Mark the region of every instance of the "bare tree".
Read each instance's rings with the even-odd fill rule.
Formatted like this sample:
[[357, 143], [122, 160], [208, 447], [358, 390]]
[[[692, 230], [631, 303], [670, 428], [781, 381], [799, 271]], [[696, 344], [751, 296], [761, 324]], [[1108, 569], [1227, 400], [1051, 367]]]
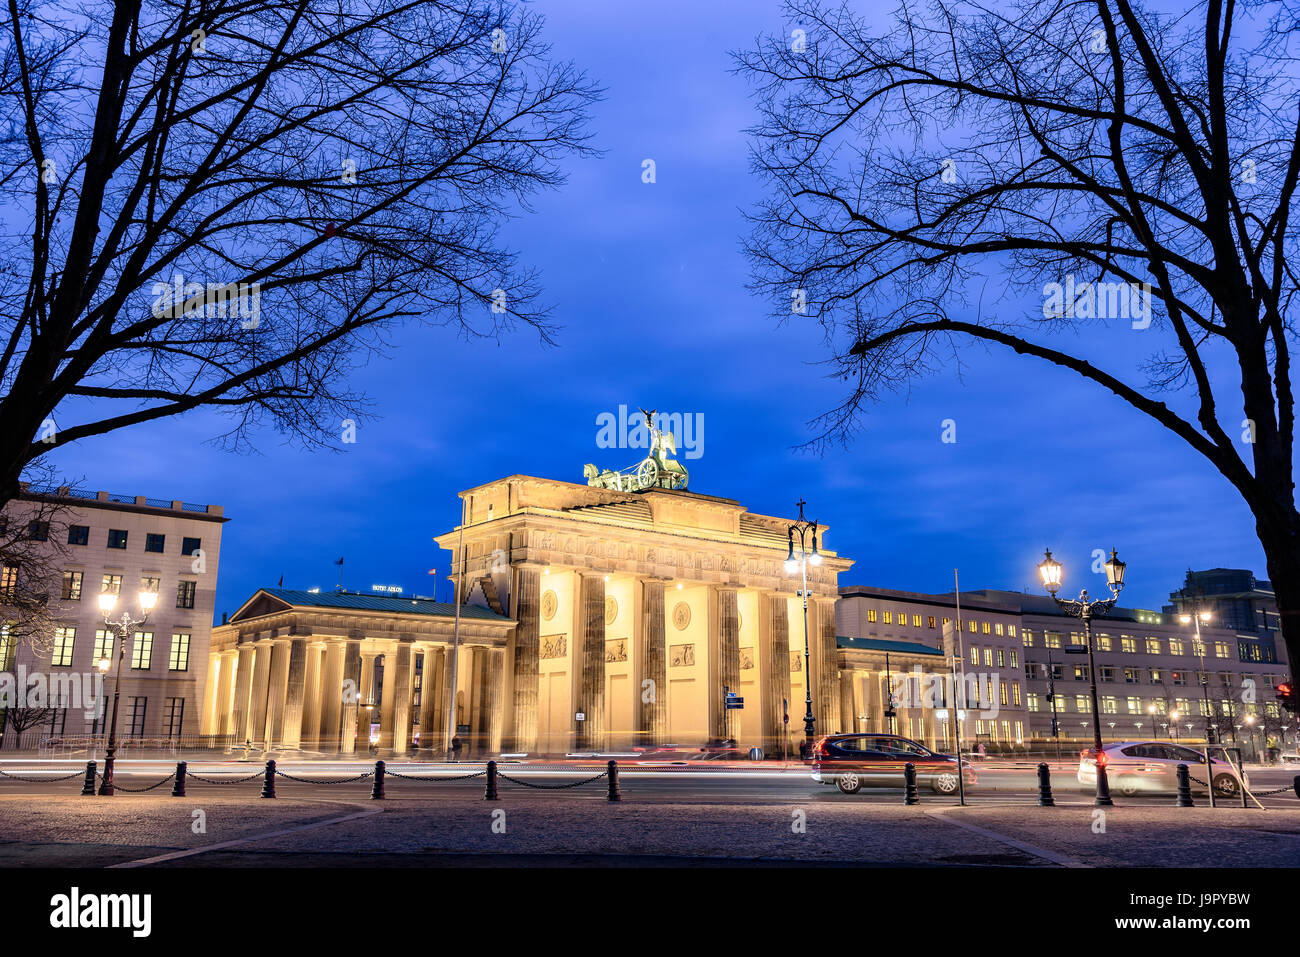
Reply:
[[5, 205], [0, 300], [0, 504], [15, 495], [22, 470], [51, 448], [208, 405], [229, 411], [234, 421], [223, 441], [240, 447], [260, 421], [309, 443], [327, 442], [365, 407], [346, 387], [346, 372], [385, 348], [385, 331], [404, 320], [450, 326], [462, 336], [496, 337], [516, 327], [532, 328], [547, 342], [553, 332], [534, 277], [498, 240], [499, 225], [527, 207], [529, 195], [562, 181], [561, 160], [586, 153], [585, 111], [599, 93], [578, 69], [552, 59], [537, 16], [501, 0], [94, 0], [72, 12], [49, 0], [9, 0], [0, 45], [0, 202]]
[[[1297, 286], [1289, 261], [1296, 235], [1290, 216], [1300, 170], [1300, 128], [1296, 77], [1297, 11], [1290, 1], [1267, 3], [1203, 0], [1174, 15], [1158, 14], [1128, 0], [1077, 3], [1031, 0], [994, 8], [962, 0], [903, 5], [878, 28], [845, 8], [800, 0], [788, 4], [792, 35], [762, 39], [736, 62], [753, 86], [761, 118], [754, 133], [753, 164], [772, 192], [754, 212], [749, 248], [758, 289], [777, 298], [779, 314], [821, 323], [833, 372], [851, 385], [845, 402], [815, 422], [821, 441], [851, 433], [862, 404], [956, 358], [962, 339], [995, 344], [1060, 366], [1110, 391], [1188, 443], [1229, 481], [1251, 509], [1282, 614], [1282, 630], [1292, 660], [1300, 660], [1300, 520], [1293, 489], [1294, 400], [1289, 355], [1293, 327], [1286, 314]], [[1150, 359], [1134, 377], [1079, 341], [1057, 348], [1042, 339], [1089, 325], [1149, 339]], [[1183, 416], [1158, 396], [1185, 391], [1190, 414]]]
[[[63, 581], [69, 514], [67, 500], [56, 496], [26, 495], [8, 503], [0, 513], [0, 671], [4, 671], [20, 647], [27, 646], [37, 658], [49, 658], [63, 610], [62, 601], [73, 596], [63, 594]], [[37, 463], [35, 470], [43, 475], [53, 474], [43, 463]], [[75, 584], [79, 592], [82, 583], [69, 580], [69, 588]]]

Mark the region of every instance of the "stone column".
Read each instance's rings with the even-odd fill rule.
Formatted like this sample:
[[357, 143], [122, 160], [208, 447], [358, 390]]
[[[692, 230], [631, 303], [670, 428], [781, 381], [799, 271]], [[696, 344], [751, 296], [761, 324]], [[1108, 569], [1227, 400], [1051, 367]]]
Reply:
[[709, 692], [710, 735], [724, 739], [735, 737], [731, 732], [732, 723], [723, 703], [724, 688], [739, 695], [739, 640], [737, 588], [721, 586], [712, 589], [712, 599], [716, 605], [716, 613], [709, 618], [716, 618], [717, 638], [717, 668], [710, 668], [710, 676], [716, 675]]
[[[411, 668], [412, 664], [412, 647], [410, 641], [400, 639], [392, 657], [392, 673], [391, 686], [393, 690], [391, 706], [386, 703], [386, 709], [391, 717], [390, 734], [390, 746], [394, 754], [403, 755], [407, 753], [409, 745], [409, 735], [412, 700]], [[387, 667], [384, 685], [390, 686]]]
[[213, 733], [218, 736], [226, 736], [231, 734], [232, 719], [231, 710], [234, 674], [237, 660], [237, 652], [227, 651], [221, 654], [221, 669], [217, 686]]
[[540, 607], [540, 570], [528, 567], [515, 567], [511, 599], [517, 624], [514, 635], [513, 662], [513, 719], [514, 731], [512, 749], [521, 752], [536, 752], [538, 745]]
[[437, 749], [441, 739], [438, 735], [437, 712], [438, 695], [442, 681], [442, 650], [426, 647], [423, 653], [420, 714], [419, 718], [420, 736], [420, 751], [433, 751]]
[[640, 582], [643, 592], [641, 659], [641, 679], [651, 681], [648, 695], [640, 688], [633, 688], [638, 704], [638, 729], [644, 742], [650, 745], [666, 744], [668, 730], [667, 723], [666, 635], [665, 614], [665, 583], [661, 580], [649, 579]]
[[325, 646], [321, 687], [321, 714], [318, 737], [320, 750], [330, 753], [340, 752], [341, 713], [343, 700], [343, 671], [345, 647], [342, 641], [328, 641]]
[[443, 652], [443, 669], [440, 677], [437, 719], [437, 725], [444, 755], [450, 754], [451, 740], [456, 733], [455, 704], [456, 689], [453, 683], [453, 672], [457, 671], [457, 681], [459, 678], [456, 663], [457, 650], [450, 647]]
[[304, 699], [306, 691], [307, 650], [307, 639], [302, 637], [294, 637], [290, 643], [283, 726], [281, 739], [285, 747], [294, 748], [301, 748], [304, 710]]
[[487, 749], [487, 732], [488, 718], [486, 709], [488, 673], [486, 648], [471, 646], [468, 650], [469, 668], [467, 690], [471, 734], [470, 751], [474, 754], [483, 754]]
[[764, 748], [771, 755], [781, 754], [783, 745], [789, 753], [788, 728], [783, 719], [785, 714], [791, 712], [790, 652], [788, 600], [785, 594], [764, 593], [760, 598], [761, 627], [766, 628], [766, 637], [760, 631], [760, 642], [765, 637], [763, 652], [767, 660], [766, 674], [769, 679], [764, 704], [765, 723], [763, 730], [765, 739]]
[[309, 643], [306, 648], [306, 668], [304, 682], [304, 699], [301, 726], [301, 747], [308, 750], [319, 750], [319, 733], [322, 689], [323, 655], [324, 648], [317, 644]]
[[[341, 724], [339, 749], [342, 753], [353, 754], [358, 750], [358, 696], [361, 685], [361, 655], [359, 639], [348, 639], [343, 651], [342, 666], [343, 686], [349, 689], [353, 692], [345, 696], [341, 695]], [[365, 739], [360, 744], [361, 750], [368, 752], [369, 740], [369, 726], [365, 730]]]
[[487, 695], [485, 705], [488, 714], [487, 737], [487, 746], [489, 753], [500, 753], [502, 742], [502, 732], [504, 724], [503, 693], [505, 650], [493, 648], [489, 650]]
[[202, 701], [202, 710], [200, 726], [200, 735], [214, 735], [217, 722], [218, 707], [218, 698], [217, 691], [223, 666], [221, 655], [217, 652], [211, 652], [209, 656], [209, 662]]
[[232, 706], [232, 733], [236, 738], [237, 743], [252, 738], [249, 726], [249, 716], [252, 682], [256, 653], [255, 645], [250, 641], [239, 644], [237, 652], [238, 658], [235, 679], [235, 694]]
[[397, 696], [396, 689], [397, 674], [400, 669], [396, 665], [396, 647], [391, 647], [383, 654], [382, 675], [382, 687], [380, 713], [380, 728], [378, 745], [379, 751], [388, 752], [393, 748], [395, 708]]
[[249, 736], [254, 744], [266, 744], [266, 718], [272, 658], [273, 641], [268, 640], [257, 642], [257, 653], [254, 664], [253, 683], [250, 698]]
[[857, 714], [854, 704], [853, 686], [854, 685], [853, 675], [852, 671], [839, 674], [840, 707], [841, 719], [840, 730], [847, 732], [862, 730], [860, 723], [857, 719]]
[[835, 733], [843, 729], [840, 709], [837, 634], [833, 600], [818, 600], [818, 629], [816, 636], [819, 642], [820, 652], [818, 683], [814, 687], [820, 687], [820, 698], [823, 703], [818, 730], [823, 734]]
[[268, 704], [266, 737], [268, 749], [283, 746], [283, 722], [288, 689], [289, 665], [291, 642], [286, 639], [277, 639], [273, 642], [271, 670], [268, 686]]
[[583, 574], [579, 576], [581, 608], [578, 617], [580, 631], [574, 642], [582, 647], [579, 706], [585, 716], [585, 720], [577, 723], [577, 750], [600, 750], [604, 748], [605, 732], [605, 597], [603, 576]]

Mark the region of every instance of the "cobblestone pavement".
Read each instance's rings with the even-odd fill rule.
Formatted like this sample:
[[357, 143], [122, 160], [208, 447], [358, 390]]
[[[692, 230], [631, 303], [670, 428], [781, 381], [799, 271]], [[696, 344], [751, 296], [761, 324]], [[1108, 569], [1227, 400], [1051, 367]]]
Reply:
[[[0, 866], [204, 866], [463, 866], [505, 864], [639, 865], [705, 863], [775, 866], [786, 863], [868, 866], [1243, 866], [1295, 866], [1300, 863], [1300, 810], [1120, 807], [1100, 816], [1090, 807], [1037, 808], [1026, 804], [910, 807], [856, 802], [767, 804], [611, 803], [584, 797], [539, 795], [528, 801], [399, 797], [380, 802], [291, 797], [265, 801], [205, 795], [183, 798], [118, 796], [110, 800], [0, 795]], [[202, 817], [207, 831], [195, 834], [194, 821]]]

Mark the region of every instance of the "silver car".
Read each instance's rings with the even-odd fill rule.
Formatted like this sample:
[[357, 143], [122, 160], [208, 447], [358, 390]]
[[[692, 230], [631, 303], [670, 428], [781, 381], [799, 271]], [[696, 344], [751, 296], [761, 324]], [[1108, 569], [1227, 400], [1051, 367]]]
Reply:
[[[1239, 797], [1243, 784], [1249, 788], [1249, 778], [1224, 759], [1211, 757], [1211, 773], [1207, 775], [1204, 754], [1194, 749], [1169, 742], [1138, 741], [1109, 744], [1103, 750], [1103, 761], [1111, 791], [1127, 796], [1143, 793], [1175, 792], [1177, 788], [1177, 766], [1185, 763], [1188, 767], [1192, 789], [1205, 792], [1211, 779], [1217, 796]], [[1096, 765], [1092, 749], [1081, 752], [1077, 778], [1080, 785], [1090, 789], [1096, 786]]]

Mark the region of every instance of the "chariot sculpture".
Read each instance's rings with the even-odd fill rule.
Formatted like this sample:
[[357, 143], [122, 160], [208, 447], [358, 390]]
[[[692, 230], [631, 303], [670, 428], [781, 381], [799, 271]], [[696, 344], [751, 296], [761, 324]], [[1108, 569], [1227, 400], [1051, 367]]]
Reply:
[[655, 410], [639, 409], [645, 417], [646, 425], [651, 437], [649, 455], [635, 466], [618, 471], [608, 469], [600, 470], [593, 464], [585, 464], [583, 472], [589, 486], [628, 492], [632, 492], [655, 488], [678, 490], [687, 488], [689, 474], [687, 468], [680, 462], [670, 457], [677, 453], [673, 432], [659, 429], [654, 424]]

